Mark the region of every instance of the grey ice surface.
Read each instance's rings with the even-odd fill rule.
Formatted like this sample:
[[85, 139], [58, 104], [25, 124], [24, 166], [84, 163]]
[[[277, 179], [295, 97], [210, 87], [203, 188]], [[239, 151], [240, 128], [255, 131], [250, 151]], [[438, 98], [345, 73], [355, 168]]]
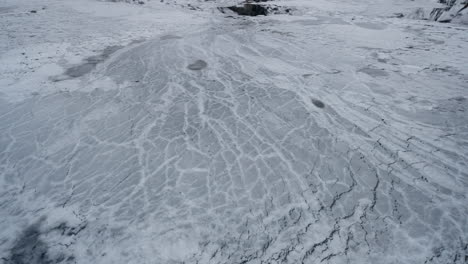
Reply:
[[[0, 96], [0, 258], [6, 263], [376, 263], [466, 263], [468, 258], [468, 94], [467, 55], [462, 46], [467, 40], [467, 28], [419, 21], [402, 21], [395, 18], [342, 16], [288, 16], [253, 18], [227, 17], [213, 8], [206, 12], [208, 18], [204, 23], [123, 46], [102, 47], [93, 55], [65, 65], [63, 71], [69, 78], [52, 82], [60, 91], [41, 90], [16, 100]], [[18, 89], [25, 84], [18, 79], [11, 85]], [[110, 27], [96, 32], [114, 32]]]

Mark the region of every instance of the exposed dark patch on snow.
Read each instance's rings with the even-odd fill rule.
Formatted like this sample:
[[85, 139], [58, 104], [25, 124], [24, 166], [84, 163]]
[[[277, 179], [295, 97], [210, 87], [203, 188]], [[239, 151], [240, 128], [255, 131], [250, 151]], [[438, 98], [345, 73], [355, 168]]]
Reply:
[[312, 99], [312, 103], [317, 107], [320, 108], [324, 108], [325, 106], [325, 104], [321, 101], [317, 99]]
[[454, 100], [459, 102], [463, 102], [467, 100], [465, 97], [461, 96], [456, 96], [458, 97], [454, 97], [448, 100]]
[[[75, 256], [66, 250], [73, 243], [73, 238], [87, 227], [87, 222], [84, 221], [74, 227], [65, 222], [60, 223], [56, 226], [51, 228], [45, 228], [43, 225], [45, 218], [41, 218], [40, 220], [32, 224], [25, 229], [17, 239], [12, 248], [10, 249], [9, 256], [3, 259], [5, 264], [42, 264], [65, 263], [75, 263]], [[44, 239], [46, 238], [50, 239], [53, 236], [59, 243], [47, 241]], [[64, 237], [72, 238], [69, 242], [65, 242]]]
[[229, 10], [239, 15], [244, 16], [265, 16], [275, 14], [290, 14], [291, 12], [291, 8], [271, 5], [264, 5], [247, 3], [240, 6], [236, 6], [222, 7], [218, 8], [222, 13], [226, 13], [226, 10]]
[[144, 0], [106, 0], [109, 2], [124, 2], [128, 3], [141, 4], [141, 5], [146, 3], [146, 1]]
[[40, 238], [40, 230], [39, 230], [41, 222], [39, 221], [26, 228], [14, 245], [11, 249], [9, 258], [4, 261], [8, 264], [25, 264], [34, 263], [41, 264], [50, 263], [49, 257], [47, 253], [48, 249], [47, 245]]
[[70, 68], [66, 70], [65, 75], [74, 78], [80, 77], [91, 72], [94, 68], [95, 70], [96, 65], [106, 60], [112, 54], [123, 47], [124, 46], [119, 46], [115, 45], [117, 46], [110, 46], [104, 49], [102, 53], [99, 55], [89, 57], [85, 59], [83, 64], [77, 65]]
[[399, 13], [395, 13], [389, 17], [396, 18], [402, 18], [405, 16], [403, 15], [405, 14], [401, 13], [397, 12]]
[[187, 68], [191, 70], [200, 70], [206, 68], [208, 64], [205, 61], [201, 60], [197, 60], [193, 63], [188, 65]]
[[242, 6], [231, 6], [226, 8], [240, 15], [245, 16], [253, 16], [264, 15], [264, 16], [268, 15], [268, 10], [264, 7], [262, 5], [252, 4], [245, 4]]

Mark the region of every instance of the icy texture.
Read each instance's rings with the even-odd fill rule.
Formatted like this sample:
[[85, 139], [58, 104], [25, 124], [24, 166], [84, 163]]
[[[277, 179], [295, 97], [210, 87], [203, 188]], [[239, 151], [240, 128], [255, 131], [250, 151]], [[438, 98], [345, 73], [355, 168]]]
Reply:
[[[41, 79], [33, 73], [13, 71], [0, 82], [5, 84], [0, 105], [0, 245], [5, 263], [425, 263], [466, 263], [468, 251], [468, 174], [467, 55], [463, 48], [467, 40], [466, 28], [388, 17], [396, 8], [386, 10], [358, 0], [343, 14], [334, 2], [290, 2], [301, 14], [249, 18], [229, 17], [204, 3], [197, 13], [184, 14], [158, 2], [149, 7], [129, 6], [141, 12], [155, 12], [155, 19], [139, 30], [145, 32], [158, 23], [161, 29], [144, 41], [130, 42], [125, 34], [135, 28], [117, 20], [124, 8], [114, 16], [93, 8], [96, 21], [106, 26], [89, 27], [87, 35], [114, 37], [123, 43], [109, 42], [97, 52], [83, 52], [83, 58], [63, 63], [51, 54], [50, 65], [63, 66], [63, 73], [52, 72], [32, 95], [26, 95], [31, 89], [12, 77], [21, 74], [27, 80]], [[182, 18], [177, 30], [164, 28], [173, 18], [163, 12], [171, 12]], [[63, 5], [73, 11], [69, 17], [90, 15], [74, 4]], [[12, 62], [9, 69], [14, 69], [13, 48], [6, 48], [2, 60]], [[95, 3], [100, 8], [123, 8], [124, 3]], [[82, 47], [78, 40], [70, 41], [70, 47]], [[116, 31], [110, 21], [123, 26]], [[24, 47], [20, 40], [14, 46], [18, 49]], [[89, 40], [96, 45], [104, 40]], [[117, 50], [118, 43], [128, 45]]]

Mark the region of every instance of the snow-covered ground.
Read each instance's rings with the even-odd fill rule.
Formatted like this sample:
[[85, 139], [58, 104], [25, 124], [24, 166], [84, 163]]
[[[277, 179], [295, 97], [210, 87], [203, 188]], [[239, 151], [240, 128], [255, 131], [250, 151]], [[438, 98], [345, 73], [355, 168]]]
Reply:
[[281, 10], [270, 16], [242, 17], [222, 8], [240, 3], [228, 0], [214, 1], [164, 0], [135, 4], [89, 0], [0, 0], [0, 259], [5, 263], [396, 263], [466, 263], [468, 256], [468, 27], [462, 24], [434, 22], [415, 18], [424, 17], [441, 4], [428, 0], [285, 0], [261, 3]]

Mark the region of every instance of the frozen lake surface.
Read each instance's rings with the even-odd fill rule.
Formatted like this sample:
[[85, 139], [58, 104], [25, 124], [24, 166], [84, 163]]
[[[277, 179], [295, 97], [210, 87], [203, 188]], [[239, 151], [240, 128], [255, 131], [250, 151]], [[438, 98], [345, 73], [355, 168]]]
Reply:
[[468, 26], [460, 24], [445, 24], [394, 15], [415, 10], [431, 10], [435, 4], [430, 1], [324, 1], [287, 1], [262, 3], [268, 16], [240, 16], [228, 8], [239, 2], [151, 1], [143, 5], [87, 0], [0, 0], [0, 213], [0, 258], [6, 263], [419, 263], [466, 263], [468, 259], [468, 98]]

